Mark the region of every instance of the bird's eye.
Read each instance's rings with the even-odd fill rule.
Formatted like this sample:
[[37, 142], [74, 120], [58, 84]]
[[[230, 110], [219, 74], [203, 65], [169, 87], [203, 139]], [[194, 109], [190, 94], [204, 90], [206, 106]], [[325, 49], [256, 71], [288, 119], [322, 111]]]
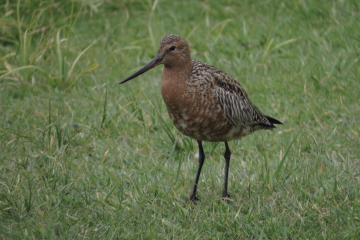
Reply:
[[171, 45], [169, 48], [170, 51], [173, 51], [177, 48], [173, 45]]

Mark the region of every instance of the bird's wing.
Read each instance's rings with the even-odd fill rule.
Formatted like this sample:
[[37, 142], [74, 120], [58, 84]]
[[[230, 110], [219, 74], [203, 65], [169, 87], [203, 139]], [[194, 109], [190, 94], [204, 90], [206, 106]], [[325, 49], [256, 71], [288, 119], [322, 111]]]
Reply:
[[242, 87], [237, 81], [216, 67], [206, 64], [200, 61], [192, 60], [193, 68], [192, 77], [193, 75], [192, 83], [198, 85], [196, 89], [199, 91], [203, 89], [205, 94], [206, 89], [212, 89], [212, 94], [217, 100], [221, 106], [230, 123], [239, 126], [254, 126], [258, 125], [262, 128], [273, 128], [274, 126], [249, 99]]
[[253, 126], [257, 125], [261, 125], [265, 127], [271, 127], [272, 125], [269, 121], [253, 103], [249, 99], [246, 93], [240, 84], [234, 79], [220, 70], [215, 68], [212, 74], [215, 78], [214, 91], [221, 106], [229, 121], [233, 124], [238, 126], [249, 125]]

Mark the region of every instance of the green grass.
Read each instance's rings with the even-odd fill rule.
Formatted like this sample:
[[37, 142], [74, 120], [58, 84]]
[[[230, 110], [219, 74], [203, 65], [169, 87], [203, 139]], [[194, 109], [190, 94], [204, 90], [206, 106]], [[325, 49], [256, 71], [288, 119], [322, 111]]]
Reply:
[[[0, 239], [11, 239], [360, 239], [360, 233], [360, 83], [360, 4], [357, 0], [341, 1], [201, 1], [84, 1], [37, 1], [23, 0], [0, 3]], [[116, 84], [148, 62], [156, 54], [158, 41], [167, 33], [175, 33], [187, 39], [191, 45], [193, 58], [217, 66], [238, 80], [256, 105], [266, 114], [284, 122], [274, 131], [263, 131], [229, 144], [233, 153], [229, 181], [229, 191], [233, 204], [218, 203], [222, 190], [224, 160], [222, 156], [225, 149], [222, 143], [204, 143], [206, 158], [198, 190], [201, 201], [196, 205], [183, 203], [190, 193], [197, 167], [196, 142], [182, 135], [176, 130], [168, 116], [160, 94], [161, 66], [123, 85]]]

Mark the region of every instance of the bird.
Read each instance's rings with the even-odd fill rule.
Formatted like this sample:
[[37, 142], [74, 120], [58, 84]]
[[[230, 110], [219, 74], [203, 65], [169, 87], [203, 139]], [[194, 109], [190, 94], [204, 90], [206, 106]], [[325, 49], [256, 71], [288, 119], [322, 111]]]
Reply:
[[161, 94], [169, 115], [177, 129], [184, 135], [196, 140], [198, 145], [198, 167], [193, 187], [188, 200], [194, 202], [199, 200], [196, 193], [201, 172], [205, 158], [203, 147], [203, 142], [224, 142], [225, 146], [225, 150], [224, 157], [225, 161], [224, 180], [223, 190], [221, 199], [229, 201], [230, 197], [228, 193], [228, 180], [231, 152], [228, 143], [229, 141], [240, 139], [258, 130], [275, 128], [275, 124], [283, 124], [278, 120], [263, 114], [249, 99], [248, 95], [238, 81], [219, 69], [215, 67], [199, 61], [191, 59], [190, 47], [187, 41], [183, 38], [174, 34], [170, 34], [163, 37], [160, 42], [156, 56], [145, 66], [119, 83], [122, 84], [138, 76], [159, 65], [164, 64], [161, 79]]

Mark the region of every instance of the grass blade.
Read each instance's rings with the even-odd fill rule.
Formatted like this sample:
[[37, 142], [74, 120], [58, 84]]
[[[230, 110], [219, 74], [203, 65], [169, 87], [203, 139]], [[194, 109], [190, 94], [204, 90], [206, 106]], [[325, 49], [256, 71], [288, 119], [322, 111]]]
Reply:
[[299, 131], [295, 136], [291, 142], [290, 143], [286, 150], [286, 151], [279, 164], [275, 172], [275, 177], [278, 181], [280, 176], [280, 171], [281, 171], [285, 162], [287, 156], [293, 144], [299, 135], [300, 135], [301, 131]]

